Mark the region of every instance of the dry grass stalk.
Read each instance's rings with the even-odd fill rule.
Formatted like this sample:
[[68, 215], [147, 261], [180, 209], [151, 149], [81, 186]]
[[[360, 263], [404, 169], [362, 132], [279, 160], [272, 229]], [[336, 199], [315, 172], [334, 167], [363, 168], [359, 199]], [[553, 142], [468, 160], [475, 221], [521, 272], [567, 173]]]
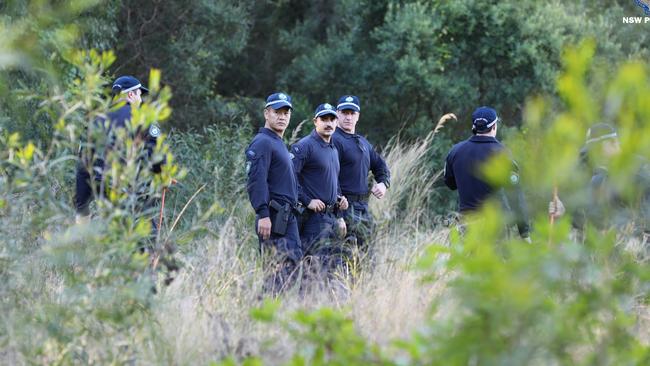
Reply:
[[303, 126], [310, 120], [306, 119], [302, 121], [301, 121], [293, 132], [289, 140], [288, 144], [291, 145], [298, 141], [300, 137], [299, 136], [300, 133], [303, 127]]

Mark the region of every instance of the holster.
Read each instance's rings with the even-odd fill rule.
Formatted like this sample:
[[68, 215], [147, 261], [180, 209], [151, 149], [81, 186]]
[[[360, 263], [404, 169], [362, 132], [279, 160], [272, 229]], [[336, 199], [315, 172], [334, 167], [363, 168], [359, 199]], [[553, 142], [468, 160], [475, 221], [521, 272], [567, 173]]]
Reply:
[[274, 200], [270, 200], [270, 206], [276, 213], [272, 220], [272, 227], [271, 229], [272, 233], [279, 235], [285, 235], [287, 230], [288, 223], [292, 208], [288, 203], [283, 205]]
[[295, 216], [297, 221], [297, 224], [299, 232], [302, 232], [304, 225], [308, 220], [311, 215], [312, 211], [306, 208], [306, 207], [299, 203], [294, 209]]

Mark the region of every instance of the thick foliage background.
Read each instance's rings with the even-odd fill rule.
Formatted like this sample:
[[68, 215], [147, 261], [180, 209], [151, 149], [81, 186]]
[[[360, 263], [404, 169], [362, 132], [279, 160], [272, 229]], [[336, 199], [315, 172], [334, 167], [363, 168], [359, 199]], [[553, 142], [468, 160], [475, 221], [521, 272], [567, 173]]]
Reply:
[[[555, 187], [568, 204], [584, 201], [589, 172], [577, 168], [586, 128], [597, 120], [618, 125], [623, 148], [612, 164], [612, 183], [631, 204], [643, 190], [631, 178], [650, 157], [648, 113], [650, 82], [647, 60], [647, 26], [621, 25], [621, 16], [642, 14], [633, 1], [370, 1], [79, 1], [33, 0], [0, 2], [0, 330], [0, 359], [7, 364], [293, 364], [385, 365], [424, 364], [646, 364], [650, 361], [648, 248], [636, 233], [588, 226], [582, 238], [571, 231], [571, 213], [551, 226], [545, 209]], [[291, 291], [279, 301], [263, 301], [261, 289], [265, 269], [260, 263], [252, 230], [253, 214], [245, 195], [243, 150], [260, 123], [262, 98], [280, 88], [294, 95], [296, 108], [287, 140], [309, 132], [309, 124], [296, 128], [317, 103], [350, 92], [360, 96], [364, 105], [359, 129], [382, 147], [394, 175], [387, 199], [370, 201], [378, 226], [374, 264], [352, 263], [346, 298], [325, 293], [305, 297]], [[163, 276], [151, 270], [150, 257], [134, 249], [149, 235], [149, 219], [121, 206], [138, 179], [132, 164], [136, 144], [126, 137], [112, 172], [119, 182], [110, 198], [93, 205], [94, 222], [75, 225], [71, 205], [74, 164], [82, 129], [108, 108], [107, 85], [116, 74], [132, 73], [152, 87], [152, 96], [136, 113], [135, 124], [161, 123], [165, 134], [155, 154], [166, 155], [169, 164], [148, 193], [157, 198], [173, 177], [181, 182], [168, 191], [164, 225], [155, 249], [163, 255], [170, 243], [182, 268], [169, 288], [162, 286]], [[478, 104], [491, 104], [501, 112], [506, 128], [499, 130], [522, 167], [521, 182], [529, 200], [534, 221], [533, 246], [504, 233], [504, 212], [496, 205], [488, 205], [464, 238], [434, 219], [453, 205], [454, 194], [434, 187], [443, 158], [451, 143], [468, 135], [469, 114]], [[434, 123], [447, 111], [460, 117], [433, 134]], [[508, 172], [502, 160], [490, 165], [494, 180], [504, 179]]]
[[[622, 16], [642, 15], [633, 0], [563, 2], [469, 0], [445, 1], [250, 1], [81, 1], [80, 11], [59, 13], [55, 18], [46, 13], [61, 6], [57, 2], [12, 0], [0, 3], [0, 14], [9, 23], [31, 13], [50, 27], [58, 26], [75, 34], [46, 29], [39, 37], [19, 39], [33, 55], [47, 61], [33, 66], [53, 71], [64, 81], [70, 81], [75, 74], [59, 56], [60, 43], [75, 40], [78, 48], [116, 51], [117, 60], [107, 71], [107, 77], [131, 73], [147, 82], [149, 68], [159, 68], [164, 76], [161, 82], [175, 90], [170, 105], [174, 111], [167, 126], [182, 131], [202, 132], [205, 128], [247, 127], [251, 133], [259, 127], [262, 99], [275, 90], [284, 90], [295, 98], [294, 122], [311, 118], [314, 107], [324, 101], [335, 103], [340, 95], [350, 93], [361, 96], [363, 108], [359, 130], [380, 147], [397, 134], [407, 141], [430, 132], [441, 114], [453, 111], [460, 119], [443, 130], [429, 152], [431, 169], [441, 170], [443, 158], [451, 143], [468, 136], [470, 114], [479, 105], [493, 105], [500, 113], [504, 126], [520, 127], [525, 96], [553, 91], [563, 46], [596, 34], [596, 62], [606, 69], [630, 58], [648, 58], [648, 33], [621, 23]], [[27, 92], [46, 91], [51, 81], [17, 68], [5, 74], [7, 89], [0, 100], [0, 123], [4, 128], [36, 141], [45, 141], [52, 136], [51, 117], [35, 112], [39, 100], [21, 97]], [[440, 214], [454, 206], [453, 200], [433, 193], [432, 207]]]
[[[409, 138], [427, 133], [442, 112], [455, 112], [464, 123], [445, 133], [455, 139], [466, 134], [468, 115], [478, 105], [493, 105], [499, 110], [506, 125], [517, 126], [521, 124], [524, 99], [527, 95], [552, 91], [563, 45], [596, 34], [598, 62], [612, 65], [629, 58], [647, 58], [647, 32], [620, 23], [623, 15], [643, 15], [632, 0], [602, 1], [517, 1], [513, 0], [409, 1], [382, 0], [378, 1], [324, 0], [292, 1], [149, 1], [116, 0], [97, 4], [73, 16], [81, 49], [115, 50], [118, 59], [109, 70], [109, 75], [132, 74], [146, 81], [150, 67], [160, 69], [164, 75], [163, 84], [171, 86], [175, 93], [171, 105], [174, 110], [170, 125], [185, 130], [192, 128], [198, 131], [212, 124], [246, 123], [259, 126], [260, 100], [279, 88], [288, 92], [297, 100], [296, 120], [308, 118], [315, 106], [323, 101], [334, 102], [341, 94], [350, 93], [360, 95], [363, 105], [361, 130], [382, 144], [404, 127]], [[49, 136], [45, 122], [37, 128], [15, 125], [15, 115], [31, 112], [34, 102], [17, 101], [15, 96], [2, 99], [3, 124], [34, 137]], [[41, 1], [6, 1], [0, 4], [0, 13], [5, 21], [55, 8], [58, 4]], [[32, 44], [31, 51], [47, 56], [47, 68], [64, 68], [56, 54], [58, 35], [53, 33], [36, 39], [23, 39]], [[40, 88], [43, 81], [15, 71], [6, 82], [15, 91], [17, 87]], [[49, 23], [63, 25], [72, 17], [47, 18]]]

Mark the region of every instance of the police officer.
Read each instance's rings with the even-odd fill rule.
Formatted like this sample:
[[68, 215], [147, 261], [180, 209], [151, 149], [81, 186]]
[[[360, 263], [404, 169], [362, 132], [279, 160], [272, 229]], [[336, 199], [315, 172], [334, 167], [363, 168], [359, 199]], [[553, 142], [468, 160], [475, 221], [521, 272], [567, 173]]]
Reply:
[[[75, 203], [77, 222], [82, 221], [90, 215], [89, 205], [96, 194], [102, 197], [107, 190], [104, 179], [105, 159], [107, 155], [116, 145], [117, 132], [127, 127], [132, 115], [132, 108], [141, 105], [143, 95], [148, 93], [148, 89], [142, 85], [140, 81], [132, 76], [121, 76], [115, 80], [112, 86], [112, 92], [118, 98], [117, 103], [123, 105], [116, 110], [107, 113], [106, 118], [98, 118], [88, 129], [88, 143], [81, 146], [79, 153], [80, 159], [77, 165], [76, 178]], [[144, 131], [137, 130], [135, 136], [131, 136], [135, 141], [144, 141], [144, 153], [143, 160], [147, 160], [150, 165], [150, 170], [155, 174], [160, 173], [164, 159], [152, 160], [153, 152], [160, 134], [160, 129], [156, 124], [152, 124]], [[147, 209], [153, 207], [153, 203], [146, 195], [135, 199], [143, 205], [142, 209]], [[152, 231], [156, 231], [155, 220], [152, 220], [153, 224]], [[151, 182], [145, 182], [146, 187]]]
[[[360, 102], [358, 97], [353, 95], [343, 95], [338, 102], [337, 109], [338, 125], [334, 134], [332, 140], [338, 151], [341, 170], [339, 176], [340, 185], [342, 193], [347, 199], [350, 206], [346, 213], [345, 218], [350, 238], [355, 241], [360, 249], [367, 249], [367, 241], [372, 233], [373, 221], [368, 205], [368, 199], [370, 193], [379, 199], [383, 198], [387, 189], [390, 185], [390, 171], [385, 161], [369, 142], [362, 136], [356, 133], [356, 126], [360, 116]], [[369, 190], [368, 179], [368, 171], [372, 171], [376, 183]]]
[[[510, 203], [501, 187], [494, 187], [483, 179], [480, 172], [481, 166], [495, 155], [504, 152], [505, 148], [496, 138], [499, 119], [495, 110], [484, 106], [476, 109], [472, 115], [472, 130], [473, 136], [468, 139], [453, 146], [446, 158], [444, 177], [445, 184], [451, 189], [459, 191], [459, 210], [462, 215], [478, 210], [485, 201], [499, 190], [503, 194], [504, 202], [507, 207]], [[507, 197], [515, 201], [511, 207], [515, 212], [520, 236], [529, 242], [529, 226], [526, 205], [521, 191], [518, 187], [519, 179], [516, 165], [513, 161], [513, 169], [510, 181], [515, 185], [514, 189], [515, 195]], [[507, 187], [509, 192], [513, 191], [512, 187]]]
[[319, 257], [325, 261], [328, 267], [340, 264], [341, 246], [336, 243], [338, 235], [345, 235], [346, 229], [345, 221], [339, 216], [349, 207], [346, 198], [340, 195], [339, 176], [340, 167], [338, 153], [331, 140], [336, 128], [337, 114], [332, 105], [326, 103], [318, 106], [313, 119], [316, 128], [307, 136], [300, 140], [291, 147], [294, 169], [298, 177], [299, 191], [298, 195], [300, 202], [308, 208], [300, 233], [303, 248], [307, 254]]
[[265, 252], [269, 252], [273, 261], [274, 272], [265, 281], [265, 290], [275, 294], [287, 288], [295, 277], [298, 266], [303, 256], [296, 219], [294, 214], [297, 204], [297, 185], [290, 153], [283, 141], [282, 137], [290, 122], [292, 108], [291, 97], [283, 93], [274, 93], [267, 98], [264, 112], [265, 124], [254, 138], [246, 150], [246, 168], [248, 176], [247, 189], [251, 204], [256, 214], [256, 230], [261, 247]]
[[[613, 126], [603, 123], [598, 123], [588, 129], [585, 144], [580, 152], [582, 166], [589, 171], [591, 177], [586, 192], [586, 200], [578, 200], [572, 205], [576, 209], [573, 218], [573, 225], [582, 231], [587, 221], [602, 229], [607, 229], [612, 227], [623, 228], [631, 223], [635, 224], [637, 229], [647, 235], [650, 231], [650, 165], [646, 159], [640, 157], [640, 166], [632, 181], [639, 189], [638, 196], [632, 202], [624, 199], [622, 194], [609, 181], [609, 168], [612, 158], [620, 152], [620, 144], [617, 132]], [[557, 219], [564, 214], [565, 210], [563, 203], [558, 197], [549, 203], [549, 215]]]

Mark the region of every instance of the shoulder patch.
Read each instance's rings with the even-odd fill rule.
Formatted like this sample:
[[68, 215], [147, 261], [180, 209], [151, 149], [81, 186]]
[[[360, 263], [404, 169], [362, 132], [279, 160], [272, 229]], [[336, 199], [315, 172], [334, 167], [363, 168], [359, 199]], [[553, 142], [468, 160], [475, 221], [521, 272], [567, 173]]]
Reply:
[[251, 159], [255, 158], [257, 154], [251, 149], [247, 150], [246, 153], [247, 157]]
[[300, 153], [300, 147], [296, 145], [295, 144], [292, 148], [292, 150], [296, 153]]
[[519, 175], [517, 173], [513, 172], [512, 172], [510, 176], [510, 180], [511, 184], [516, 185], [519, 183]]
[[161, 133], [161, 131], [158, 125], [153, 123], [152, 123], [149, 128], [149, 132], [150, 136], [155, 137], [159, 137]]

